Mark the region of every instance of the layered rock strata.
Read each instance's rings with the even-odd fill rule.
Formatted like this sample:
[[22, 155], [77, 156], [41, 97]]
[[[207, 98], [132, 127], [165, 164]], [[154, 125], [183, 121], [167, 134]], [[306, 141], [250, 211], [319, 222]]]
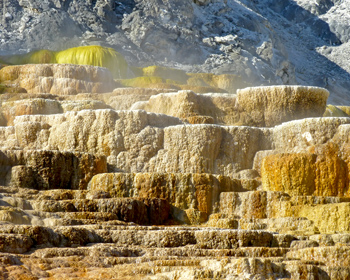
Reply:
[[[322, 117], [328, 92], [322, 88], [290, 87], [250, 88], [235, 95], [215, 94], [198, 95], [190, 91], [166, 93], [153, 89], [117, 89], [101, 94], [86, 92], [67, 96], [44, 93], [7, 93], [1, 96], [0, 159], [0, 278], [10, 279], [164, 279], [346, 279], [350, 277], [348, 250], [350, 245], [349, 142], [350, 117]], [[62, 65], [65, 80], [74, 67]], [[127, 109], [131, 107], [145, 110], [114, 110], [113, 107]], [[253, 102], [250, 94], [259, 97], [261, 102]], [[90, 73], [80, 79], [89, 81]], [[255, 126], [239, 126], [241, 122]]]

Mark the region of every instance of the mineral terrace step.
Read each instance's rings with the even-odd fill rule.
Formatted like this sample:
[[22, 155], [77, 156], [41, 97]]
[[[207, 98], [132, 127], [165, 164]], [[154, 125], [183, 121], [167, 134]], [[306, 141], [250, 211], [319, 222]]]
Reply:
[[10, 236], [16, 236], [13, 234], [22, 234], [26, 238], [33, 242], [33, 246], [46, 247], [69, 247], [82, 246], [91, 243], [112, 243], [116, 246], [141, 246], [145, 248], [171, 248], [195, 245], [195, 249], [234, 249], [248, 247], [278, 247], [281, 242], [273, 233], [264, 231], [254, 231], [219, 229], [193, 228], [178, 228], [174, 227], [154, 228], [151, 227], [142, 229], [138, 227], [129, 226], [120, 226], [121, 230], [116, 226], [104, 227], [100, 225], [82, 226], [62, 226], [49, 228], [40, 226], [12, 225], [2, 225], [0, 228], [0, 233]]
[[66, 200], [52, 201], [48, 200], [34, 201], [29, 201], [33, 210], [47, 212], [94, 212], [109, 213], [117, 216], [117, 219], [126, 222], [134, 222], [138, 224], [162, 224], [169, 218], [170, 210], [170, 205], [166, 200], [154, 198], [150, 199], [139, 198], [135, 199], [131, 198], [111, 198], [107, 199], [86, 199]]
[[32, 256], [40, 258], [51, 258], [75, 256], [94, 256], [98, 255], [101, 257], [121, 257], [126, 258], [125, 262], [134, 262], [136, 257], [142, 257], [143, 261], [156, 260], [162, 260], [185, 259], [210, 257], [214, 258], [225, 257], [241, 257], [258, 258], [256, 257], [273, 258], [284, 257], [289, 250], [288, 248], [247, 247], [246, 248], [228, 249], [199, 249], [194, 245], [188, 245], [184, 247], [172, 248], [146, 248], [142, 246], [132, 246], [122, 247], [112, 243], [99, 243], [95, 244], [90, 244], [86, 247], [68, 248], [48, 248], [35, 250]]
[[[177, 279], [211, 279], [216, 277], [220, 279], [231, 277], [239, 280], [242, 273], [246, 273], [268, 279], [302, 279], [333, 279], [337, 280], [348, 279], [350, 268], [335, 266], [327, 267], [322, 263], [311, 260], [307, 261], [293, 260], [281, 257], [247, 257], [214, 255], [185, 257], [168, 254], [180, 248], [156, 249], [154, 256], [148, 249], [128, 248], [119, 248], [111, 244], [94, 244], [88, 247], [68, 248], [57, 248], [39, 249], [28, 255], [20, 255], [0, 254], [0, 258], [7, 258], [9, 267], [15, 269], [15, 265], [20, 259], [23, 264], [16, 269], [23, 271], [29, 268], [36, 267], [44, 275], [54, 273], [61, 276], [68, 275], [72, 278], [72, 275], [97, 279], [103, 279], [99, 274], [103, 271], [104, 277], [115, 277], [119, 279], [166, 279], [177, 275]], [[228, 250], [201, 250], [212, 253], [223, 252]], [[165, 250], [164, 255], [157, 256], [158, 250]], [[133, 278], [122, 277], [131, 274]], [[259, 248], [242, 248], [246, 250]], [[325, 272], [333, 277], [328, 278]], [[74, 261], [74, 268], [70, 265]]]

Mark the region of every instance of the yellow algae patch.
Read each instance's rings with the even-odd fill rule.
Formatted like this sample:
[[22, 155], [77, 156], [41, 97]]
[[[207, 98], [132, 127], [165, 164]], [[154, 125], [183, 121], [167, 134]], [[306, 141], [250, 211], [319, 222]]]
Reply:
[[350, 232], [350, 225], [349, 221], [350, 209], [350, 203], [346, 203], [336, 203], [320, 205], [303, 205], [300, 209], [296, 214], [299, 217], [305, 217], [308, 219], [313, 221], [321, 233], [349, 232]]
[[263, 159], [261, 172], [263, 188], [266, 191], [279, 191], [287, 193], [291, 195], [313, 195], [315, 191], [315, 171], [316, 155], [310, 154], [278, 154], [268, 156]]
[[104, 67], [108, 68], [112, 73], [115, 78], [126, 78], [128, 75], [129, 69], [128, 65], [123, 56], [111, 48], [106, 48], [99, 46], [82, 46], [61, 51], [56, 54], [56, 63], [63, 64], [67, 64], [90, 65]]
[[0, 85], [0, 94], [4, 93], [6, 90], [6, 86], [5, 86], [1, 84]]

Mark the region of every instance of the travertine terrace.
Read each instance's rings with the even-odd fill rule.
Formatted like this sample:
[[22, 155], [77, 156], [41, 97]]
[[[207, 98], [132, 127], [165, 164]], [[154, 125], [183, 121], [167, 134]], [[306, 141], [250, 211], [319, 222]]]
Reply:
[[106, 68], [88, 66], [39, 64], [3, 67], [0, 71], [0, 79], [6, 88], [0, 99], [0, 279], [330, 279], [350, 279], [350, 154], [350, 117], [323, 117], [329, 92], [323, 88], [300, 86], [274, 86], [242, 89], [235, 93], [211, 93], [199, 94], [192, 91], [152, 88], [121, 88]]

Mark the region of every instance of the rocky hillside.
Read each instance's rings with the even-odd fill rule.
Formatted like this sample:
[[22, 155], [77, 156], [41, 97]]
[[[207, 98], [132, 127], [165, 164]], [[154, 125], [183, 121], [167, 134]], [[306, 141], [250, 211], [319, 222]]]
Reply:
[[348, 49], [350, 34], [349, 28], [350, 2], [346, 0], [300, 0], [296, 1], [288, 0], [278, 2], [269, 0], [256, 1], [252, 0], [176, 0], [165, 1], [155, 0], [85, 1], [37, 0], [7, 0], [0, 4], [0, 55], [11, 55], [41, 49], [56, 51], [82, 45], [101, 45], [111, 47], [124, 55], [131, 66], [163, 65], [180, 68], [189, 72], [210, 72], [216, 74], [230, 74], [239, 75], [248, 83], [254, 85], [295, 84], [324, 87], [331, 92], [329, 102], [338, 105], [345, 105], [349, 104], [350, 72]]
[[302, 86], [287, 86], [249, 87], [233, 93], [214, 93], [198, 94], [189, 90], [174, 91], [154, 88], [125, 88], [115, 81], [107, 68], [67, 64], [30, 64], [3, 67], [0, 71], [2, 85], [0, 114], [0, 279], [287, 279], [326, 279], [341, 280], [350, 278], [350, 187], [350, 140], [348, 134], [350, 128], [349, 107], [326, 106], [329, 93], [325, 88]]

